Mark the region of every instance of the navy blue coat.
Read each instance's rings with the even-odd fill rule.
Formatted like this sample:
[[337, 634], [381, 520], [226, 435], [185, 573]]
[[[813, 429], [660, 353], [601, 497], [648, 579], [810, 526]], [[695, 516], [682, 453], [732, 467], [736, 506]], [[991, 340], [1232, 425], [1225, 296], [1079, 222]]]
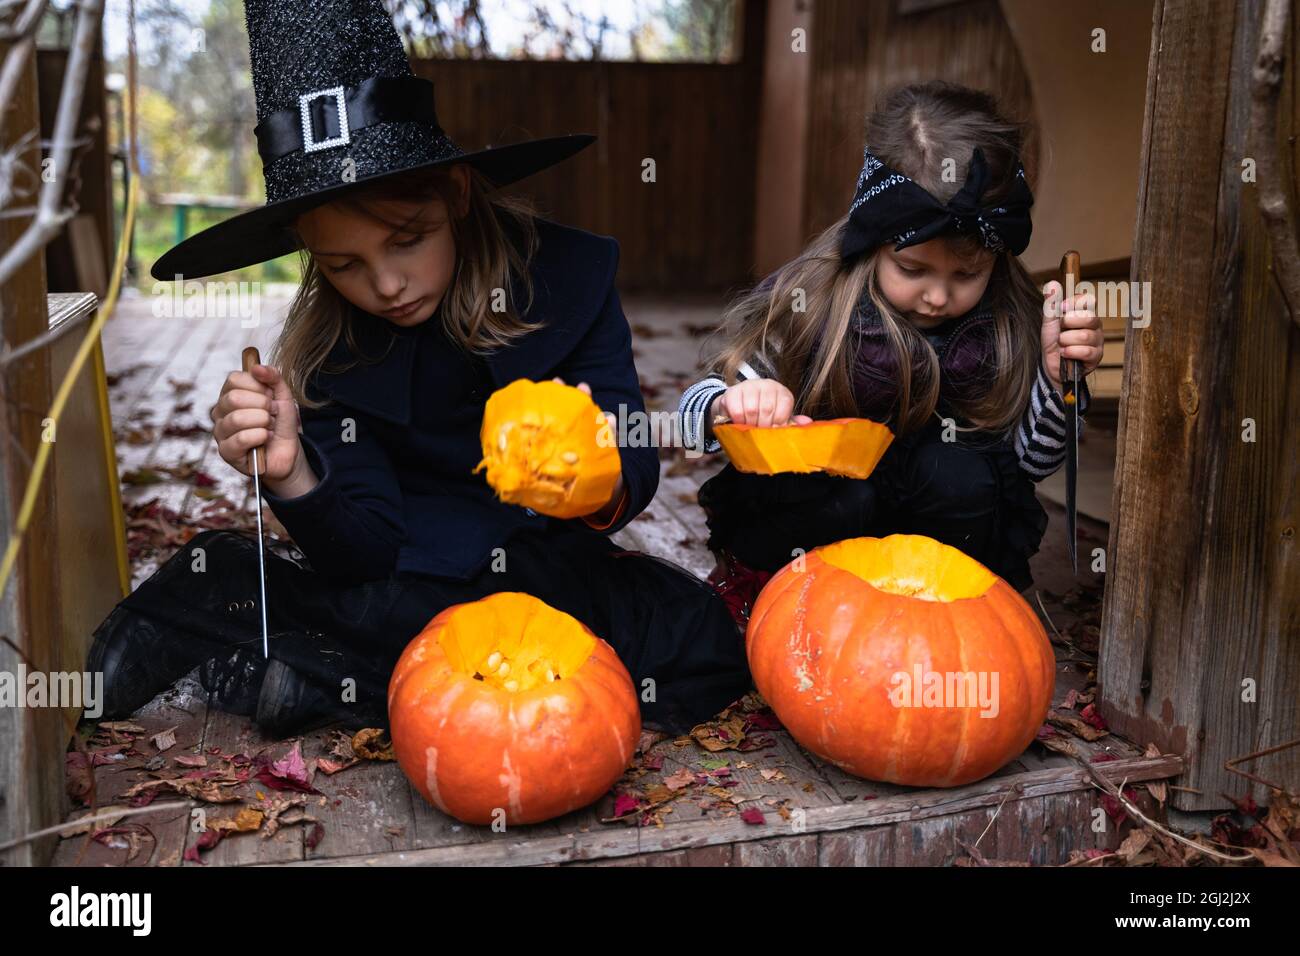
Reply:
[[[361, 356], [383, 359], [336, 374], [317, 373], [307, 385], [309, 398], [330, 400], [322, 410], [301, 409], [301, 443], [320, 484], [300, 497], [285, 499], [263, 490], [263, 498], [319, 573], [343, 581], [371, 580], [404, 570], [465, 580], [478, 574], [517, 529], [580, 528], [595, 534], [615, 532], [648, 506], [659, 484], [657, 448], [619, 448], [628, 503], [616, 523], [598, 532], [579, 519], [558, 520], [498, 501], [481, 473], [472, 473], [481, 456], [480, 430], [484, 405], [491, 392], [519, 378], [542, 380], [560, 375], [567, 384], [589, 383], [595, 403], [608, 412], [645, 412], [631, 349], [631, 334], [614, 284], [620, 248], [615, 240], [539, 219], [539, 246], [531, 268], [535, 296], [527, 318], [544, 320], [544, 326], [477, 360], [449, 343], [436, 316], [418, 326], [404, 329], [356, 308], [351, 315]], [[326, 361], [339, 364], [355, 357], [342, 337]]]

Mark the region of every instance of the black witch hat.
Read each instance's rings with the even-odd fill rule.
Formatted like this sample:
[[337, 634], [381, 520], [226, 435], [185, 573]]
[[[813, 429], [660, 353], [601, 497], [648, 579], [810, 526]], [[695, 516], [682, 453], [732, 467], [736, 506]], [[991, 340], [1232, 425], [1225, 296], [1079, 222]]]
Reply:
[[245, 9], [258, 124], [255, 129], [266, 188], [267, 204], [234, 217], [187, 238], [160, 257], [151, 270], [154, 279], [198, 278], [262, 262], [294, 251], [298, 244], [289, 226], [300, 213], [332, 200], [359, 183], [414, 169], [464, 163], [477, 169], [499, 188], [567, 159], [595, 140], [591, 135], [558, 136], [466, 153], [444, 133], [436, 118], [433, 84], [413, 74], [399, 36], [380, 0], [246, 0]]

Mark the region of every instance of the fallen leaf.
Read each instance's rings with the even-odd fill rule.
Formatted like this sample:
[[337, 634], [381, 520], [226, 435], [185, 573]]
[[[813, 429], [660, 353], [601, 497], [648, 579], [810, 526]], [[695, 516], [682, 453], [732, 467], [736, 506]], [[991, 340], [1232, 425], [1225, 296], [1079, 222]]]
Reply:
[[386, 731], [381, 728], [366, 728], [357, 732], [352, 738], [351, 745], [353, 752], [359, 757], [367, 760], [392, 761], [396, 760], [391, 741], [388, 737]]
[[74, 800], [85, 805], [88, 795], [92, 792], [94, 783], [91, 759], [86, 753], [77, 751], [69, 751], [65, 756], [65, 788], [69, 796]]
[[309, 793], [319, 793], [311, 785], [310, 770], [303, 758], [301, 751], [301, 741], [296, 741], [291, 749], [278, 760], [271, 762], [260, 756], [263, 765], [254, 778], [275, 790], [293, 790]]
[[765, 817], [762, 811], [757, 808], [750, 808], [740, 812], [741, 819], [747, 824], [754, 825], [762, 825], [766, 823]]
[[681, 790], [695, 783], [695, 776], [693, 772], [684, 768], [664, 779], [663, 783], [666, 788], [672, 791]]
[[614, 811], [614, 817], [621, 817], [633, 812], [638, 809], [640, 802], [636, 797], [629, 794], [618, 794], [615, 800]]
[[176, 744], [175, 731], [178, 726], [174, 726], [151, 736], [151, 742], [159, 752], [164, 752], [172, 747]]

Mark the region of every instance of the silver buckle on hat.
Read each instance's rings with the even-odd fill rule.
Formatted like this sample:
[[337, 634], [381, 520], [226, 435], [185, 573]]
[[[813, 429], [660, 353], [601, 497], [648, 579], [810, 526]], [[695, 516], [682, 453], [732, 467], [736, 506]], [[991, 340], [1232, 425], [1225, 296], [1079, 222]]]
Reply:
[[[304, 152], [312, 152], [350, 143], [350, 130], [348, 124], [344, 87], [341, 85], [300, 95], [299, 102]], [[313, 140], [309, 107], [314, 100], [326, 96], [335, 97], [337, 107], [338, 123], [340, 132], [338, 136], [319, 140]]]

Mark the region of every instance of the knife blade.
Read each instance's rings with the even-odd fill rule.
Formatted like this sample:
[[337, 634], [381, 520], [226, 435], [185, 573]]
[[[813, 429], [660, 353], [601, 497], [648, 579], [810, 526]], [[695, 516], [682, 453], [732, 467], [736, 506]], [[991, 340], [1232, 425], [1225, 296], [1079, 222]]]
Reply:
[[[1067, 545], [1073, 571], [1077, 578], [1078, 571], [1077, 550], [1077, 492], [1078, 470], [1078, 402], [1082, 367], [1080, 361], [1067, 359], [1062, 355], [1059, 366], [1065, 415]], [[1062, 257], [1060, 270], [1063, 295], [1072, 295], [1080, 280], [1080, 254], [1071, 249]], [[1061, 305], [1062, 318], [1065, 311], [1065, 299]]]
[[[261, 624], [263, 640], [264, 657], [269, 657], [269, 642], [266, 603], [266, 587], [262, 509], [259, 473], [265, 469], [265, 448], [259, 456], [257, 447], [250, 449], [251, 463], [249, 469], [253, 476], [254, 486], [256, 521], [257, 527]], [[242, 351], [242, 370], [250, 373], [253, 366], [261, 363], [258, 348], [249, 346]]]

